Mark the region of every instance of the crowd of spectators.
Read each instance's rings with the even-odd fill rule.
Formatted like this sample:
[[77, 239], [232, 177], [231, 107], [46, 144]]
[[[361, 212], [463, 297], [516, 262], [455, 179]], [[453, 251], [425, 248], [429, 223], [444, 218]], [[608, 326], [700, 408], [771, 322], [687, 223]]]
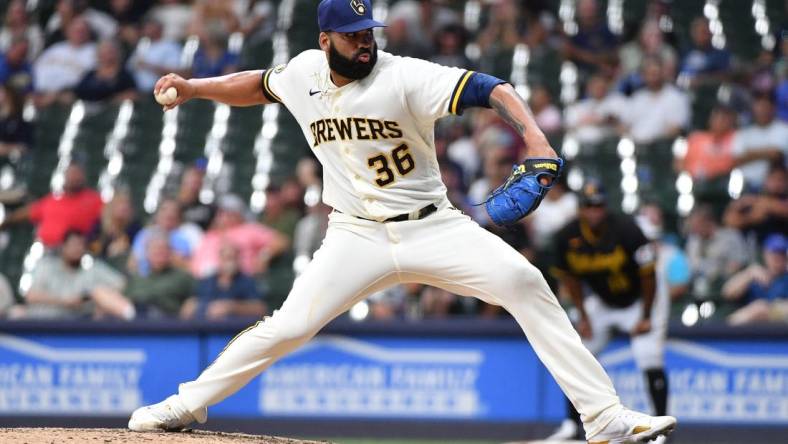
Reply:
[[[735, 54], [715, 40], [713, 25], [704, 15], [693, 18], [684, 34], [667, 24], [674, 1], [648, 0], [644, 17], [614, 32], [596, 0], [577, 0], [572, 27], [544, 0], [499, 0], [483, 2], [478, 29], [469, 28], [459, 2], [403, 0], [390, 3], [384, 35], [386, 51], [486, 72], [509, 79], [515, 71], [517, 48], [527, 47], [527, 98], [538, 123], [560, 153], [564, 141], [572, 140], [578, 148], [568, 158], [592, 156], [599, 147], [625, 137], [633, 142], [638, 156], [671, 152], [653, 174], [669, 177], [687, 174], [697, 190], [716, 189], [708, 203], [700, 195], [687, 215], [662, 202], [642, 202], [636, 210], [644, 231], [651, 230], [670, 269], [675, 319], [694, 324], [698, 317], [741, 324], [766, 320], [788, 322], [788, 173], [788, 33], [776, 22], [774, 50], [764, 48], [751, 60]], [[288, 179], [267, 187], [264, 212], [253, 215], [242, 198], [231, 193], [203, 200], [204, 161], [185, 166], [177, 193], [162, 198], [149, 218], [133, 205], [136, 187], [118, 188], [107, 203], [86, 181], [84, 167], [75, 162], [66, 169], [63, 188], [6, 214], [0, 229], [27, 222], [36, 225], [36, 237], [48, 250], [15, 300], [9, 284], [0, 281], [0, 316], [129, 319], [169, 316], [216, 319], [237, 316], [259, 317], [280, 306], [294, 277], [320, 245], [331, 209], [313, 198], [320, 185], [320, 167], [306, 156]], [[106, 1], [68, 0], [30, 2], [11, 0], [5, 9], [0, 38], [0, 163], [19, 157], [36, 146], [32, 122], [24, 117], [25, 105], [43, 109], [58, 103], [148, 100], [157, 77], [172, 71], [188, 77], [215, 76], [238, 70], [243, 64], [231, 36], [242, 34], [247, 43], [272, 39], [278, 3], [268, 0], [116, 0]], [[564, 176], [533, 215], [510, 228], [495, 227], [478, 204], [511, 173], [511, 166], [526, 155], [522, 139], [490, 110], [470, 110], [463, 116], [442, 121], [435, 130], [437, 155], [451, 202], [546, 271], [554, 257], [552, 235], [577, 215], [576, 184]], [[465, 315], [501, 316], [499, 308], [433, 288], [408, 284], [371, 296], [368, 315], [377, 318]], [[567, 95], [561, 83], [570, 61], [579, 96]], [[186, 64], [183, 56], [190, 43], [198, 42]], [[597, 161], [595, 171], [620, 169]], [[709, 87], [714, 87], [708, 110], [697, 104], [709, 101]], [[728, 191], [738, 176], [740, 190]]]

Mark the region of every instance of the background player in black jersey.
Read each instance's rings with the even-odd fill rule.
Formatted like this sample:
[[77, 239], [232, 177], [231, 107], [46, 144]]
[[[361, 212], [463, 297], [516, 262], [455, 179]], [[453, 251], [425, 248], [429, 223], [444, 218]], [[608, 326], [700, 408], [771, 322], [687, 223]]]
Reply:
[[[578, 218], [570, 222], [556, 234], [557, 260], [552, 270], [577, 310], [576, 328], [591, 352], [597, 354], [603, 350], [616, 330], [631, 337], [631, 347], [638, 367], [645, 373], [653, 406], [658, 415], [665, 415], [667, 406], [667, 380], [664, 369], [664, 347], [670, 303], [667, 296], [656, 297], [656, 247], [644, 235], [632, 217], [612, 213], [608, 208], [606, 194], [597, 180], [589, 179], [580, 191]], [[569, 417], [550, 439], [582, 438], [579, 415], [567, 400]], [[656, 442], [664, 442], [661, 436]]]

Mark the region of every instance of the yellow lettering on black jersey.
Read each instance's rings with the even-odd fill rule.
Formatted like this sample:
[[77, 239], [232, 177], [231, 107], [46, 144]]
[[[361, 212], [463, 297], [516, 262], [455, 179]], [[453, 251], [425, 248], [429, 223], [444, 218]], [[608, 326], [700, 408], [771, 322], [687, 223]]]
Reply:
[[604, 273], [608, 274], [608, 286], [612, 292], [625, 292], [630, 290], [631, 284], [629, 279], [623, 271], [627, 263], [627, 253], [621, 245], [617, 245], [613, 251], [609, 253], [597, 252], [588, 253], [577, 251], [569, 251], [566, 256], [567, 262], [574, 273], [581, 274], [587, 274]]
[[573, 272], [580, 274], [596, 273], [608, 271], [615, 271], [624, 267], [627, 262], [627, 255], [622, 246], [617, 246], [612, 252], [608, 253], [597, 252], [589, 253], [585, 253], [577, 251], [571, 251], [567, 252], [567, 261]]

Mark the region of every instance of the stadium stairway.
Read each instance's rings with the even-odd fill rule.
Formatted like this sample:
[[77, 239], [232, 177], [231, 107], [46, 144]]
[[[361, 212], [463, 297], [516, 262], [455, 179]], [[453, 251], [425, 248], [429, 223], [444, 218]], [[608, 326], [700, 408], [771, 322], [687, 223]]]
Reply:
[[230, 189], [247, 202], [252, 192], [252, 178], [255, 174], [256, 162], [255, 154], [253, 149], [256, 136], [261, 128], [263, 107], [258, 106], [253, 107], [237, 108], [232, 109], [228, 124], [228, 131], [224, 140], [224, 160], [231, 170], [227, 172], [230, 183]]
[[156, 103], [152, 97], [145, 96], [137, 100], [134, 105], [134, 112], [129, 123], [129, 132], [121, 148], [124, 156], [124, 165], [119, 176], [119, 182], [131, 189], [136, 210], [141, 211], [145, 187], [149, 180], [158, 160], [158, 147], [160, 142], [163, 123], [161, 106]]
[[104, 149], [108, 135], [112, 131], [119, 108], [117, 104], [109, 102], [98, 104], [87, 104], [86, 113], [81, 123], [74, 141], [74, 158], [84, 165], [86, 173], [87, 183], [92, 184], [97, 183], [100, 173], [106, 166], [107, 159], [104, 154]]

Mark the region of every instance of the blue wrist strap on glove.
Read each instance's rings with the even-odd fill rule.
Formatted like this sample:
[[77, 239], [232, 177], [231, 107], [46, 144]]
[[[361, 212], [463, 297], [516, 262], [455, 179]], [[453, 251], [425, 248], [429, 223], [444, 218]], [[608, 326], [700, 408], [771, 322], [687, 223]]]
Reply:
[[[485, 202], [485, 208], [492, 221], [497, 225], [504, 226], [513, 224], [535, 210], [561, 173], [564, 165], [563, 158], [528, 158], [521, 164], [514, 166], [511, 174], [504, 184], [494, 190]], [[543, 178], [547, 179], [545, 186], [540, 182]]]

